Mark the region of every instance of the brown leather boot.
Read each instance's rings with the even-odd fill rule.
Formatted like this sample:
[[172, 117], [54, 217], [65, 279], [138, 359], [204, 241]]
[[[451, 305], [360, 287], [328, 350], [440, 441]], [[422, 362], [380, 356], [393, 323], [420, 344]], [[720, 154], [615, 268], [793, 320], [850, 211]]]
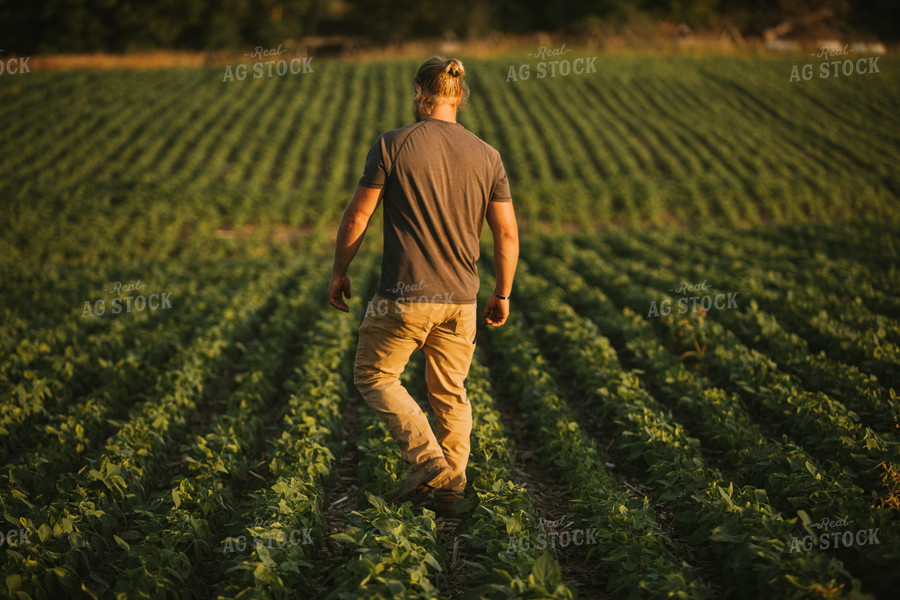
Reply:
[[417, 495], [417, 489], [423, 486], [435, 487], [446, 481], [453, 472], [443, 457], [432, 457], [419, 466], [413, 468], [402, 484], [391, 494], [387, 498], [388, 502], [402, 502], [408, 500]]

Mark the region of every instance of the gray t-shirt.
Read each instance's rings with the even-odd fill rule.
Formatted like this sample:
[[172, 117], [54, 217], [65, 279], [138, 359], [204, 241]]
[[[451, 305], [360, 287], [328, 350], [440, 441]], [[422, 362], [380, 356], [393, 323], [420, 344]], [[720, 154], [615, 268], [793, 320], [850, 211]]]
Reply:
[[498, 151], [459, 124], [427, 117], [409, 126], [389, 131], [380, 136], [370, 149], [359, 186], [384, 190], [384, 249], [381, 279], [376, 291], [384, 297], [406, 301], [461, 303], [476, 303], [479, 281], [476, 264], [479, 254], [479, 243], [488, 205], [492, 201], [511, 201], [508, 180]]

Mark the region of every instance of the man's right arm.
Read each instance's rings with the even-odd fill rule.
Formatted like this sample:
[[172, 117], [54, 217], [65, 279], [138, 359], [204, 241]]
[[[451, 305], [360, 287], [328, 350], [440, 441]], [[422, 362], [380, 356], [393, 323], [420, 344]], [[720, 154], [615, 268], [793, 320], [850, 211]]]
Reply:
[[493, 236], [494, 248], [493, 252], [496, 277], [495, 291], [486, 305], [484, 315], [485, 322], [490, 326], [497, 327], [504, 324], [509, 314], [509, 299], [503, 300], [496, 296], [508, 297], [511, 293], [513, 280], [519, 253], [518, 232], [513, 203], [492, 201], [488, 203], [486, 217]]
[[370, 188], [359, 186], [343, 214], [337, 233], [335, 245], [335, 254], [331, 279], [329, 285], [329, 302], [336, 308], [348, 313], [349, 309], [342, 297], [351, 298], [350, 280], [347, 274], [347, 270], [361, 244], [370, 220], [381, 200], [383, 189]]

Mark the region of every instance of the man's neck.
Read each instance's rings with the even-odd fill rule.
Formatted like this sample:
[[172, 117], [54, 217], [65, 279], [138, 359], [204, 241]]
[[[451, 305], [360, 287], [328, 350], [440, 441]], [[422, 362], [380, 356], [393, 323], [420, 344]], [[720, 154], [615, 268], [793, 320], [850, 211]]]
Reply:
[[456, 123], [457, 107], [447, 104], [441, 104], [436, 107], [428, 117], [431, 118]]

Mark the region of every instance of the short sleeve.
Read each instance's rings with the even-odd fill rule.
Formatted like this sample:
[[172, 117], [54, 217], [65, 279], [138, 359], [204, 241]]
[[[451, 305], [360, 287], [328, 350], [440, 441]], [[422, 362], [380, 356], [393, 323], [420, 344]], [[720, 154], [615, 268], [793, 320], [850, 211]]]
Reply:
[[363, 187], [379, 189], [384, 187], [386, 175], [386, 171], [383, 151], [384, 143], [383, 136], [380, 136], [375, 142], [370, 149], [367, 156], [363, 172], [358, 185]]
[[499, 154], [494, 154], [494, 180], [491, 194], [490, 201], [503, 202], [511, 202], [512, 200], [510, 189], [506, 172]]

